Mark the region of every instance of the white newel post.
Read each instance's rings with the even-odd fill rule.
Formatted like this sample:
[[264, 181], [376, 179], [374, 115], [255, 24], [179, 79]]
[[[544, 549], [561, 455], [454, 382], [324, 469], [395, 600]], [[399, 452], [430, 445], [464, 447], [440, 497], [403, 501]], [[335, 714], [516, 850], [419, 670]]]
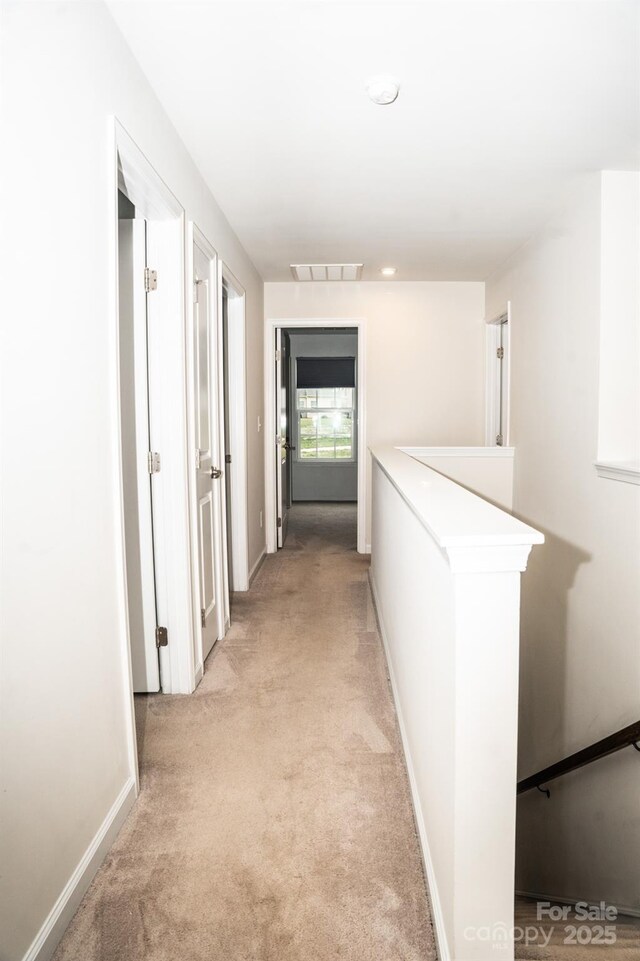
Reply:
[[[513, 548], [490, 547], [448, 551], [454, 583], [455, 613], [455, 796], [454, 938], [452, 958], [476, 961], [487, 958], [513, 958], [512, 928], [514, 911], [515, 838], [520, 580], [521, 567], [506, 569], [515, 562]], [[518, 552], [524, 565], [530, 547]]]
[[408, 766], [441, 961], [513, 961], [513, 943], [520, 582], [532, 545], [543, 541], [541, 534], [451, 481], [393, 448], [374, 452], [372, 585], [388, 660]]

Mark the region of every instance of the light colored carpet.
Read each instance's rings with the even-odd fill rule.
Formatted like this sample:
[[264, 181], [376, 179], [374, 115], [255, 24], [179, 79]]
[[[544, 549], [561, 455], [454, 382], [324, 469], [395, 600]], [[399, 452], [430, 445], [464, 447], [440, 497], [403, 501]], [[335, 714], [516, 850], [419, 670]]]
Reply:
[[54, 961], [428, 961], [436, 955], [401, 746], [367, 582], [368, 559], [355, 553], [355, 505], [298, 505], [292, 511], [290, 532], [285, 549], [265, 562], [248, 594], [233, 597], [233, 627], [209, 657], [203, 682], [192, 697], [146, 696], [137, 699], [142, 792], [134, 809], [57, 950]]

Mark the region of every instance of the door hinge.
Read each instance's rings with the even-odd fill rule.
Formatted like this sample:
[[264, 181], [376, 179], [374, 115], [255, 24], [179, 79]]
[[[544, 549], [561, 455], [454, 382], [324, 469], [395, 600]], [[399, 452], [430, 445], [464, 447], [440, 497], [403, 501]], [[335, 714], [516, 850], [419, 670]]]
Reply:
[[496, 435], [496, 445], [499, 446], [503, 446], [503, 436], [501, 433]]
[[232, 456], [230, 453], [226, 453], [228, 454], [225, 454], [225, 463], [227, 464], [231, 464], [232, 462]]
[[275, 351], [275, 357], [276, 363], [280, 361], [282, 357], [282, 353], [279, 349]]
[[198, 448], [196, 448], [195, 461], [195, 466], [198, 471], [201, 467], [201, 460], [202, 462], [201, 450]]
[[277, 519], [277, 527], [280, 528], [282, 527], [282, 519], [283, 518], [279, 517]]
[[144, 273], [144, 286], [145, 292], [149, 292], [157, 289], [157, 271], [149, 268], [145, 268]]
[[158, 626], [156, 628], [156, 648], [164, 647], [168, 646], [168, 632], [166, 627]]
[[504, 357], [504, 347], [499, 347], [498, 349], [497, 347], [496, 355], [499, 360], [502, 360]]
[[203, 608], [201, 608], [201, 627], [204, 628], [206, 627], [206, 610]]
[[161, 461], [160, 454], [149, 450], [147, 464], [148, 462], [148, 471], [150, 475], [155, 474], [160, 472], [161, 468]]

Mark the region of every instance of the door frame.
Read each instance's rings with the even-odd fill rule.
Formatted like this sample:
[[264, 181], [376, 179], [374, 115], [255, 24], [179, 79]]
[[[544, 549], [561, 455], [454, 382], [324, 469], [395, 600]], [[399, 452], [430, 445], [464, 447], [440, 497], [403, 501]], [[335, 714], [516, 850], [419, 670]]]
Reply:
[[265, 384], [265, 520], [267, 553], [275, 553], [277, 549], [276, 473], [277, 463], [275, 439], [276, 435], [275, 342], [276, 329], [287, 329], [295, 327], [318, 328], [351, 328], [356, 330], [358, 337], [357, 379], [356, 395], [357, 399], [357, 433], [358, 455], [357, 478], [357, 552], [368, 554], [366, 540], [367, 494], [367, 466], [368, 454], [366, 442], [366, 321], [362, 318], [282, 318], [265, 320], [264, 380]]
[[[195, 319], [193, 295], [188, 298], [187, 351], [187, 382], [188, 452], [191, 531], [191, 575], [193, 603], [193, 624], [195, 675], [196, 685], [201, 681], [204, 670], [204, 663], [200, 622], [200, 563], [198, 547], [198, 502], [196, 461], [193, 440], [195, 433], [194, 331]], [[209, 284], [211, 295], [208, 300], [210, 317], [210, 330], [215, 338], [215, 367], [210, 367], [216, 383], [215, 397], [216, 407], [215, 425], [218, 435], [218, 456], [222, 461], [224, 454], [224, 422], [221, 401], [222, 357], [222, 323], [219, 290], [219, 258], [214, 248], [194, 222], [189, 221], [187, 228], [187, 265], [188, 289], [192, 293], [194, 268], [193, 247], [198, 246], [209, 262]], [[217, 587], [221, 602], [217, 607], [216, 641], [224, 637], [228, 621], [229, 600], [227, 579], [225, 575], [226, 560], [225, 486], [222, 482], [213, 488], [214, 525], [217, 532], [214, 562]], [[223, 471], [226, 465], [221, 464]]]
[[[227, 288], [228, 334], [227, 348], [229, 391], [229, 447], [232, 458], [232, 474], [237, 495], [232, 497], [230, 506], [232, 558], [232, 583], [227, 585], [227, 624], [229, 620], [229, 591], [239, 592], [248, 591], [250, 583], [248, 537], [248, 475], [246, 391], [247, 387], [246, 360], [246, 291], [223, 261], [219, 261], [218, 314], [221, 320], [219, 352], [222, 358], [222, 306], [223, 286]], [[224, 437], [224, 378], [220, 383], [222, 430], [221, 437]], [[228, 581], [227, 547], [228, 541], [225, 533], [224, 578]], [[223, 522], [226, 533], [226, 490], [223, 501], [225, 508]]]
[[110, 269], [112, 305], [112, 407], [115, 510], [119, 521], [116, 532], [116, 559], [121, 587], [119, 598], [123, 642], [122, 648], [131, 757], [136, 771], [135, 726], [133, 703], [124, 526], [124, 502], [122, 480], [122, 443], [120, 425], [120, 408], [118, 308], [117, 190], [122, 188], [145, 218], [160, 226], [158, 290], [162, 292], [162, 299], [158, 299], [156, 357], [161, 365], [163, 380], [160, 396], [150, 397], [161, 438], [162, 488], [154, 515], [159, 522], [153, 534], [156, 565], [156, 590], [160, 623], [168, 629], [169, 645], [159, 650], [162, 693], [191, 693], [195, 688], [190, 520], [187, 460], [187, 431], [185, 237], [185, 212], [181, 205], [119, 121], [111, 117], [112, 179], [110, 186], [112, 241], [110, 245]]
[[[149, 416], [148, 345], [148, 295], [140, 281], [147, 263], [147, 220], [142, 218], [123, 221], [131, 226], [132, 253], [131, 272], [132, 299], [131, 326], [131, 346], [133, 350], [133, 408], [130, 412], [134, 419], [135, 438], [138, 564], [140, 579], [140, 588], [145, 659], [145, 683], [136, 688], [136, 673], [133, 669], [133, 692], [158, 692], [161, 688], [159, 654], [155, 638], [157, 622], [154, 555], [153, 546], [153, 501], [146, 453], [151, 447]], [[155, 670], [150, 667], [147, 657], [148, 649], [151, 645]], [[136, 660], [135, 652], [131, 650], [132, 670]], [[118, 245], [120, 244], [121, 222], [119, 222]], [[122, 266], [119, 249], [119, 271]], [[129, 537], [125, 522], [125, 537]], [[127, 427], [121, 422], [121, 431]], [[128, 580], [127, 591], [132, 585]], [[123, 298], [119, 297], [119, 308]]]
[[[485, 320], [485, 446], [496, 447], [496, 439], [502, 414], [502, 424], [503, 446], [510, 446], [510, 392], [511, 370], [511, 339], [510, 335], [511, 321], [511, 302], [507, 301], [505, 309], [499, 314]], [[498, 362], [496, 354], [502, 332], [504, 347], [504, 358]], [[503, 396], [502, 409], [500, 403], [500, 379], [501, 375]], [[498, 365], [502, 363], [502, 373]]]

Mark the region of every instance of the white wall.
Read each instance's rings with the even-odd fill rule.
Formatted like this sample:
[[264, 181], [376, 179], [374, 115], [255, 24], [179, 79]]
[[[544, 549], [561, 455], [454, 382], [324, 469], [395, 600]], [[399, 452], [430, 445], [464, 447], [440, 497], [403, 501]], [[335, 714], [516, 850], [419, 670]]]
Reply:
[[[598, 477], [594, 468], [598, 439], [600, 256], [600, 180], [595, 176], [588, 178], [579, 197], [487, 282], [487, 316], [494, 316], [511, 300], [512, 388], [512, 442], [515, 448], [514, 512], [546, 533], [546, 545], [534, 552], [523, 585], [519, 776], [526, 776], [638, 719], [640, 712], [640, 611], [639, 570], [640, 548], [640, 488]], [[637, 752], [630, 748], [550, 784], [551, 800], [534, 790], [519, 801], [518, 884], [522, 890], [570, 898], [603, 899], [640, 910], [640, 765]]]
[[2, 360], [3, 610], [1, 720], [2, 743], [0, 927], [3, 933], [3, 960], [22, 958], [132, 773], [126, 734], [126, 688], [121, 654], [123, 631], [114, 467], [115, 318], [109, 261], [112, 257], [110, 117], [115, 114], [247, 291], [250, 562], [259, 556], [264, 544], [257, 517], [263, 506], [263, 451], [256, 420], [263, 412], [263, 311], [261, 282], [159, 105], [104, 5], [97, 3], [32, 3], [4, 4], [2, 42], [4, 232], [1, 262], [5, 271]]
[[600, 335], [598, 457], [600, 461], [632, 463], [640, 470], [640, 173], [633, 171], [604, 171], [601, 176], [600, 309], [601, 314]]
[[416, 459], [494, 504], [509, 512], [512, 511], [514, 448], [496, 447], [477, 448], [403, 448], [406, 452]]
[[[363, 319], [366, 345], [366, 424], [367, 446], [383, 444], [410, 445], [475, 445], [483, 443], [484, 425], [483, 379], [484, 375], [484, 284], [477, 283], [437, 282], [378, 282], [322, 283], [265, 283], [265, 316], [268, 320], [322, 318]], [[368, 474], [368, 499], [370, 503], [370, 464]], [[370, 540], [370, 520], [367, 524], [367, 544]]]

